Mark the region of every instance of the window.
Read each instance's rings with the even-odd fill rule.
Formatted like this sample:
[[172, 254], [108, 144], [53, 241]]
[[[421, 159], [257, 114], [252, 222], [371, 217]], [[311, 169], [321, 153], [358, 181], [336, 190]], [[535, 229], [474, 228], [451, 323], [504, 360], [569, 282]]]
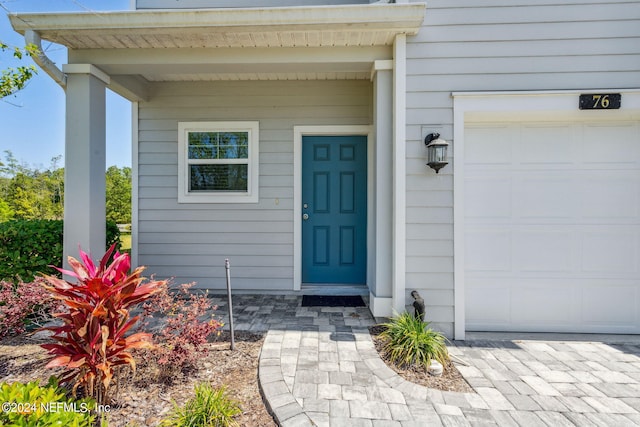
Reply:
[[259, 134], [259, 122], [180, 122], [178, 139], [179, 145], [179, 169], [178, 182], [179, 186], [178, 201], [184, 203], [258, 203]]

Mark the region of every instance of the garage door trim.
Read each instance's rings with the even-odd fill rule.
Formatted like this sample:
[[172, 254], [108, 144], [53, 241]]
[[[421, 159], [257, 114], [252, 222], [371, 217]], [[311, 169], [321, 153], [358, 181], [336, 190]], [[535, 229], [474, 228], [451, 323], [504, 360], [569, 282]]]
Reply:
[[[512, 92], [456, 92], [452, 94], [454, 101], [454, 141], [453, 145], [454, 191], [454, 339], [461, 340], [465, 339], [465, 264], [464, 253], [465, 249], [464, 226], [464, 180], [465, 176], [464, 141], [465, 125], [471, 121], [475, 122], [500, 118], [500, 120], [516, 120], [535, 119], [539, 117], [548, 117], [560, 112], [564, 119], [585, 117], [590, 114], [598, 113], [600, 117], [608, 115], [617, 119], [640, 119], [640, 88], [636, 89], [587, 89], [574, 91]], [[587, 111], [578, 109], [579, 94], [589, 92], [622, 93], [622, 108], [614, 111]]]

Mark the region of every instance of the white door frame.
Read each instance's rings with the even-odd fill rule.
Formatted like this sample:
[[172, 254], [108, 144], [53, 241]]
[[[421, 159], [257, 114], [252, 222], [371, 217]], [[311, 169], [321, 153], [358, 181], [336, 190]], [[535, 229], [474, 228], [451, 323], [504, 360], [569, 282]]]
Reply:
[[293, 168], [294, 208], [293, 234], [294, 238], [293, 289], [297, 291], [301, 289], [302, 279], [302, 141], [304, 136], [315, 135], [359, 135], [367, 137], [367, 242], [367, 285], [370, 278], [372, 249], [371, 244], [374, 240], [370, 238], [373, 229], [371, 225], [375, 224], [373, 207], [371, 201], [375, 190], [373, 183], [373, 164], [372, 155], [375, 142], [371, 126], [367, 125], [324, 125], [320, 126], [294, 126]]
[[[540, 117], [548, 118], [550, 114], [560, 113], [564, 119], [583, 118], [597, 111], [601, 118], [603, 114], [619, 119], [640, 117], [640, 89], [586, 89], [582, 90], [558, 91], [498, 92], [452, 92], [454, 111], [454, 151], [453, 155], [454, 179], [454, 340], [465, 340], [465, 281], [464, 196], [464, 151], [465, 123], [473, 121], [511, 119], [531, 120]], [[622, 106], [619, 110], [579, 110], [579, 96], [583, 93], [620, 93], [622, 97]]]

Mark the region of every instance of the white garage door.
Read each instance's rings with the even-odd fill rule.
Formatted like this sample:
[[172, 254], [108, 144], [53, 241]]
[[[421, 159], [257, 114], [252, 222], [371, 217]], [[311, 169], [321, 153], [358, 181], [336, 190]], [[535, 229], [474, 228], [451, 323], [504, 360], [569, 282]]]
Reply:
[[465, 304], [467, 330], [621, 333], [640, 333], [640, 123], [636, 121], [547, 122], [485, 123], [465, 126]]

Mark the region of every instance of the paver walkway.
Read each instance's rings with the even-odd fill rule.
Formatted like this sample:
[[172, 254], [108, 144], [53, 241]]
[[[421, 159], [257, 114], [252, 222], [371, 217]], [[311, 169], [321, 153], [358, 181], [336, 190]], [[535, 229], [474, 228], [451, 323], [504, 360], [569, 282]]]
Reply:
[[[485, 339], [483, 335], [472, 335], [468, 341], [451, 343], [450, 352], [470, 365], [456, 365], [477, 393], [443, 392], [409, 383], [390, 370], [378, 356], [367, 328], [375, 323], [367, 308], [334, 308], [300, 307], [301, 298], [294, 296], [234, 296], [234, 317], [237, 329], [267, 332], [260, 359], [259, 377], [263, 395], [277, 422], [283, 427], [304, 426], [537, 426], [640, 426], [640, 338], [608, 336], [620, 344], [608, 344], [590, 339], [589, 335], [578, 336], [579, 341], [526, 339]], [[220, 315], [226, 311], [224, 299], [218, 299]]]

